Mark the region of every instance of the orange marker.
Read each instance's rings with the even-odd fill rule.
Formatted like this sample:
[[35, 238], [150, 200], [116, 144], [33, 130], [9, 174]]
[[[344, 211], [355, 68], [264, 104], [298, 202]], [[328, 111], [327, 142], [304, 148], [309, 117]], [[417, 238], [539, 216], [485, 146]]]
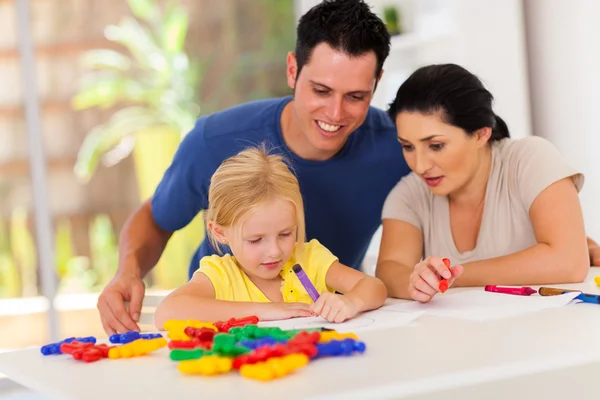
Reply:
[[[448, 280], [444, 278], [439, 282], [439, 289], [441, 293], [444, 293], [448, 288]], [[446, 258], [442, 258], [444, 259], [442, 260], [447, 268], [450, 268], [450, 260]]]

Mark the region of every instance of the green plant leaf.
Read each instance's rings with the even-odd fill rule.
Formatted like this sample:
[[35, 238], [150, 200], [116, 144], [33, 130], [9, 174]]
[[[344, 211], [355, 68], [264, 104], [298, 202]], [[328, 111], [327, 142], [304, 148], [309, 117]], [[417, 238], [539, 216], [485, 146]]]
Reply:
[[105, 286], [114, 275], [117, 269], [118, 259], [118, 252], [115, 235], [112, 224], [109, 217], [103, 213], [95, 217], [89, 228], [90, 250], [93, 268], [98, 277], [98, 285]]
[[81, 58], [81, 62], [83, 67], [91, 69], [103, 69], [119, 71], [128, 71], [131, 67], [131, 61], [129, 57], [117, 51], [108, 49], [92, 49], [94, 50], [89, 50], [84, 53]]
[[20, 270], [22, 279], [23, 291], [23, 296], [33, 296], [37, 295], [37, 260], [36, 249], [33, 238], [29, 230], [28, 223], [28, 214], [26, 209], [22, 207], [18, 207], [13, 210], [11, 217], [10, 240], [13, 257]]
[[[106, 27], [105, 32], [107, 39], [123, 46], [126, 50], [123, 54], [113, 50], [93, 50], [84, 56], [84, 65], [91, 70], [82, 79], [81, 91], [72, 99], [73, 108], [79, 110], [97, 107], [104, 108], [130, 106], [128, 110], [117, 111], [107, 122], [89, 131], [80, 149], [74, 171], [81, 181], [88, 181], [100, 163], [115, 164], [128, 155], [135, 141], [136, 132], [146, 129], [167, 128], [171, 131], [186, 132], [192, 128], [200, 112], [196, 99], [199, 74], [208, 68], [206, 60], [192, 62], [183, 50], [188, 27], [188, 14], [178, 1], [166, 0], [164, 15], [156, 0], [129, 1], [134, 17], [128, 16], [122, 18], [119, 24]], [[213, 56], [207, 61], [212, 63]]]
[[145, 88], [134, 80], [126, 78], [110, 77], [99, 78], [95, 80], [89, 79], [90, 83], [85, 85], [73, 99], [71, 103], [74, 109], [79, 110], [86, 109], [98, 106], [108, 108], [113, 106], [120, 101], [127, 102], [134, 102], [143, 101], [146, 97]]
[[18, 269], [11, 252], [7, 230], [3, 221], [0, 219], [0, 298], [11, 298], [20, 296], [21, 292], [21, 281]]
[[134, 135], [141, 130], [163, 124], [158, 116], [146, 108], [140, 107], [130, 107], [117, 111], [106, 124], [95, 127], [91, 132], [87, 134], [82, 145], [79, 150], [77, 159], [74, 169], [75, 174], [81, 181], [86, 182], [90, 179], [98, 166], [102, 155], [119, 144], [122, 139], [130, 135]]
[[141, 19], [147, 21], [155, 20], [158, 16], [159, 12], [156, 2], [152, 0], [128, 0], [128, 5], [132, 12], [136, 17]]
[[62, 279], [68, 273], [68, 263], [75, 255], [73, 244], [71, 226], [69, 219], [63, 219], [57, 222], [55, 241], [55, 256], [56, 260], [55, 265], [59, 278]]
[[148, 29], [140, 25], [138, 21], [130, 17], [124, 17], [119, 25], [110, 25], [105, 30], [105, 37], [110, 40], [125, 46], [137, 62], [137, 69], [148, 70], [165, 71], [167, 64], [163, 52], [153, 37], [152, 32]]
[[182, 52], [183, 50], [188, 27], [188, 16], [186, 11], [179, 7], [171, 9], [165, 18], [163, 36], [163, 48], [170, 54], [176, 54]]
[[10, 298], [19, 297], [21, 294], [21, 281], [17, 267], [12, 257], [7, 253], [0, 253], [0, 298]]

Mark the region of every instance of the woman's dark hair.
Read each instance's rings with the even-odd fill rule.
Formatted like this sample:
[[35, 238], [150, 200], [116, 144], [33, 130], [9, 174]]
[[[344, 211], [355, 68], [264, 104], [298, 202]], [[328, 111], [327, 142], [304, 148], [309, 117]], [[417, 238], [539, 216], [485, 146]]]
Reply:
[[326, 43], [333, 49], [354, 57], [361, 56], [371, 51], [375, 52], [377, 63], [374, 77], [378, 78], [382, 70], [383, 65], [390, 52], [390, 35], [385, 24], [376, 14], [371, 11], [370, 6], [362, 0], [325, 0], [312, 8], [300, 18], [297, 28], [297, 37], [295, 51], [297, 62], [297, 75], [299, 75], [304, 65], [309, 63], [314, 48], [321, 43]]
[[492, 131], [490, 142], [510, 137], [510, 133], [506, 124], [492, 109], [493, 96], [483, 85], [477, 77], [462, 67], [454, 64], [442, 64], [425, 66], [415, 71], [399, 88], [395, 100], [390, 105], [388, 114], [395, 123], [397, 115], [404, 111], [421, 113], [426, 115], [430, 115], [439, 113], [444, 122], [462, 129], [469, 135], [484, 127], [490, 127]]

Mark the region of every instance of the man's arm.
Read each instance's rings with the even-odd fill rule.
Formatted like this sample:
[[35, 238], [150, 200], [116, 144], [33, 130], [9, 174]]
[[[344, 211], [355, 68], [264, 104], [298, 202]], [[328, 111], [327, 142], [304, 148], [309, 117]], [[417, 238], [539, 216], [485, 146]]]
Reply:
[[160, 258], [172, 233], [164, 230], [158, 226], [152, 215], [151, 200], [146, 200], [127, 220], [122, 229], [119, 244], [119, 264], [118, 273], [133, 274], [143, 278], [156, 265]]
[[[158, 226], [152, 214], [151, 200], [147, 200], [131, 216], [126, 222], [122, 230], [119, 243], [119, 263], [117, 272], [109, 284], [105, 287], [98, 300], [97, 304], [104, 329], [108, 334], [121, 333], [132, 330], [140, 330], [137, 324], [140, 316], [145, 289], [142, 279], [158, 262], [172, 233], [164, 230]], [[129, 301], [129, 312], [125, 306], [125, 301]]]
[[[117, 272], [112, 280], [103, 291], [98, 300], [98, 307], [104, 329], [109, 334], [131, 330], [139, 330], [137, 323], [141, 311], [145, 288], [142, 279], [158, 262], [173, 232], [183, 228], [202, 210], [207, 208], [208, 199], [207, 195], [211, 177], [218, 163], [213, 160], [214, 149], [205, 140], [203, 129], [202, 117], [180, 143], [170, 165], [165, 172], [151, 199], [144, 202], [137, 211], [132, 214], [121, 231], [119, 243], [119, 263]], [[125, 301], [129, 301], [129, 312], [125, 306]]]

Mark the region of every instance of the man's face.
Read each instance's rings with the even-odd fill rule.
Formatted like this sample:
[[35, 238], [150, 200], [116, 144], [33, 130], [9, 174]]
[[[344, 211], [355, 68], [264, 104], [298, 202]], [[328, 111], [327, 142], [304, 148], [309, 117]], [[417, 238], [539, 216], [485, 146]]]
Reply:
[[377, 66], [377, 60], [374, 52], [369, 52], [357, 57], [352, 57], [342, 52], [334, 50], [327, 43], [322, 43], [315, 47], [309, 60], [303, 67], [298, 77], [296, 59], [293, 54], [289, 54], [287, 73], [289, 86], [294, 89], [294, 99], [287, 132], [284, 133], [286, 141], [293, 151], [304, 158], [322, 160], [333, 157], [344, 145], [349, 135], [363, 123], [367, 115], [376, 84], [375, 73]]

